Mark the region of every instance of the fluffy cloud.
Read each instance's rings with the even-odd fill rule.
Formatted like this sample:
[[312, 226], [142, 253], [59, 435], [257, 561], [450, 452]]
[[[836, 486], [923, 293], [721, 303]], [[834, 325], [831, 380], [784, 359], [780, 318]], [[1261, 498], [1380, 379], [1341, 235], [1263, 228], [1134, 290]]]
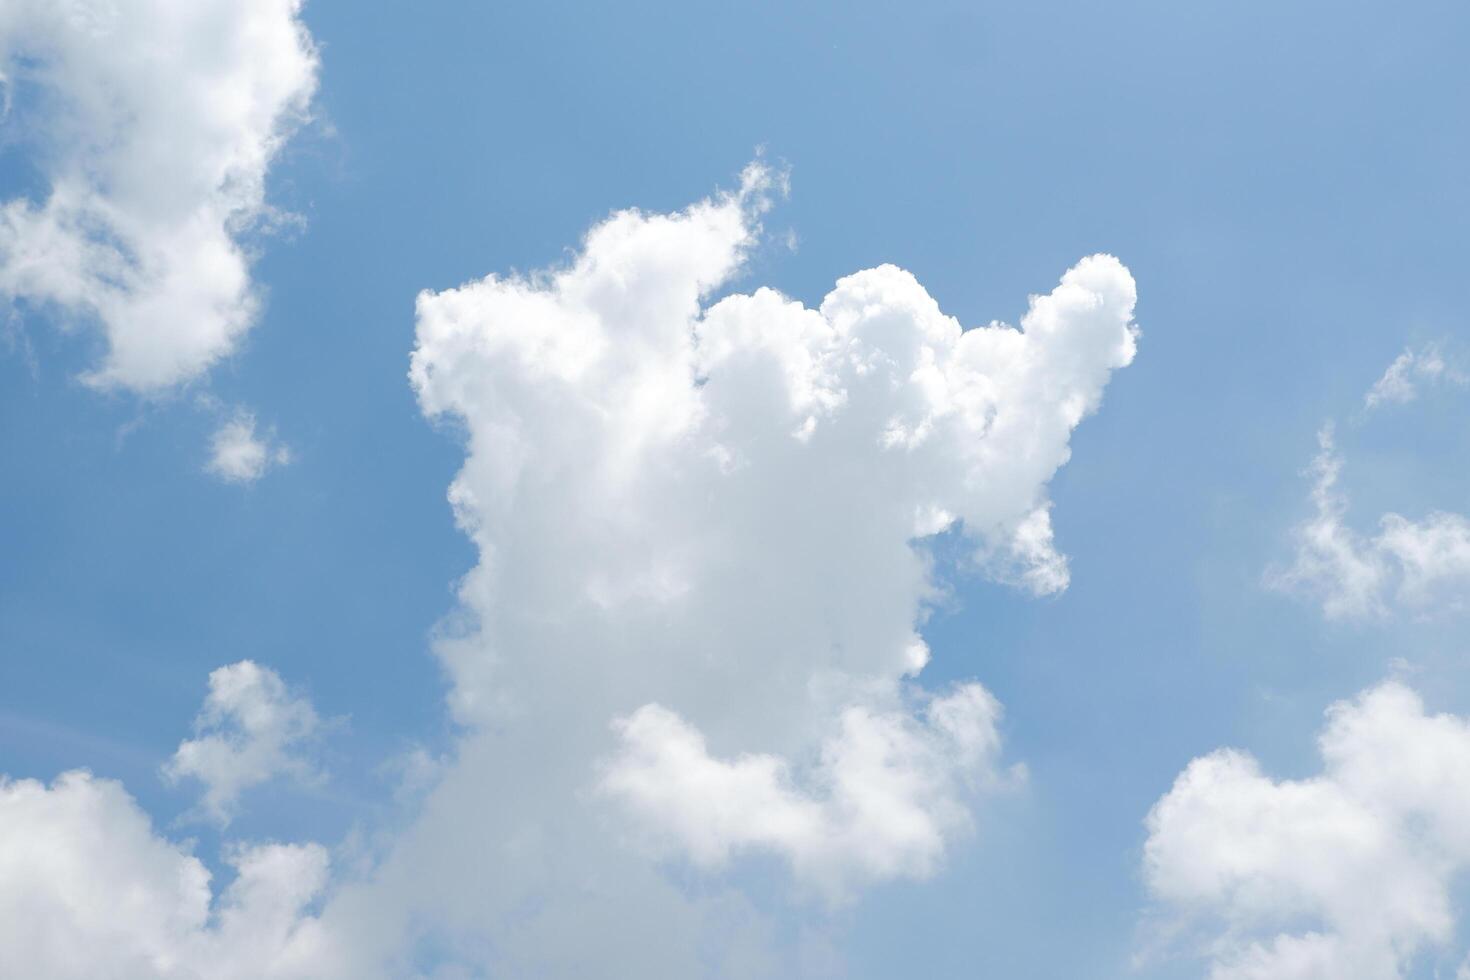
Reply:
[[[223, 857], [234, 873], [229, 885], [216, 894], [207, 868], [189, 849], [155, 834], [148, 818], [119, 782], [72, 770], [50, 784], [0, 777], [0, 976], [124, 980], [309, 980], [332, 968], [331, 949], [311, 909], [328, 882], [328, 853], [317, 844], [225, 844]], [[234, 729], [182, 745], [170, 768], [205, 779], [208, 804], [221, 814], [232, 805], [239, 791], [273, 773], [298, 766], [284, 748], [317, 725], [310, 707], [286, 697], [278, 676], [245, 661], [213, 672], [201, 725]]]
[[[759, 239], [759, 221], [778, 179], [758, 164], [744, 174], [740, 188], [669, 215], [621, 211], [596, 226], [566, 266], [525, 277], [493, 277], [420, 297], [412, 379], [426, 414], [451, 419], [466, 437], [467, 458], [449, 493], [458, 522], [479, 548], [480, 561], [460, 584], [461, 607], [437, 647], [452, 679], [451, 707], [469, 731], [414, 824], [394, 842], [370, 880], [345, 887], [323, 914], [349, 975], [368, 976], [427, 961], [513, 975], [764, 976], [800, 973], [795, 963], [769, 960], [771, 928], [742, 895], [737, 856], [760, 851], [780, 856], [805, 891], [845, 898], [869, 882], [930, 875], [968, 824], [976, 795], [1011, 777], [1000, 765], [999, 704], [973, 682], [935, 696], [918, 682], [930, 654], [918, 632], [944, 581], [925, 541], [948, 534], [986, 575], [1042, 595], [1066, 587], [1066, 561], [1054, 546], [1046, 484], [1068, 457], [1071, 430], [1099, 404], [1108, 377], [1134, 357], [1133, 279], [1113, 257], [1083, 259], [1050, 294], [1033, 298], [1019, 329], [997, 323], [964, 331], [907, 272], [887, 265], [843, 278], [816, 309], [767, 289], [724, 295]], [[692, 894], [654, 858], [706, 872]]]
[[1319, 601], [1327, 618], [1364, 618], [1385, 616], [1396, 606], [1420, 614], [1462, 608], [1470, 588], [1470, 522], [1457, 513], [1436, 512], [1417, 522], [1389, 512], [1382, 517], [1377, 535], [1363, 536], [1344, 523], [1349, 501], [1336, 487], [1343, 461], [1335, 452], [1331, 428], [1319, 432], [1319, 453], [1312, 463], [1314, 515], [1295, 529], [1296, 553], [1292, 566], [1268, 572], [1267, 583], [1278, 589]]
[[899, 876], [926, 877], [936, 869], [947, 841], [968, 824], [962, 781], [975, 774], [992, 779], [1001, 742], [997, 727], [1000, 705], [979, 684], [967, 684], [946, 696], [928, 701], [921, 720], [902, 714], [876, 714], [864, 707], [849, 707], [841, 715], [837, 733], [823, 744], [811, 782], [819, 790], [804, 792], [795, 786], [786, 761], [770, 755], [743, 755], [729, 762], [711, 758], [701, 735], [675, 714], [657, 705], [647, 705], [616, 725], [624, 744], [602, 781], [602, 789], [626, 800], [645, 822], [708, 869], [726, 864], [733, 851], [767, 849], [785, 855], [802, 878], [814, 882], [831, 900], [845, 897], [856, 882]]
[[316, 772], [301, 750], [318, 733], [321, 723], [308, 699], [292, 696], [277, 673], [246, 660], [211, 671], [207, 697], [195, 724], [199, 737], [183, 741], [163, 771], [170, 780], [196, 779], [203, 784], [202, 810], [209, 818], [227, 824], [243, 791], [282, 775], [303, 779], [315, 778]]
[[207, 468], [209, 472], [228, 482], [249, 483], [259, 479], [270, 467], [288, 464], [292, 455], [287, 447], [275, 443], [273, 434], [258, 435], [255, 418], [252, 413], [240, 411], [236, 413], [216, 430], [211, 441], [211, 453]]
[[1454, 716], [1427, 714], [1415, 692], [1391, 681], [1331, 708], [1319, 744], [1324, 764], [1321, 775], [1301, 780], [1271, 780], [1248, 754], [1226, 749], [1193, 761], [1149, 815], [1144, 865], [1148, 887], [1177, 928], [1193, 928], [1215, 980], [1318, 978], [1377, 980], [1400, 977], [1416, 955], [1451, 941], [1456, 925], [1450, 890], [1452, 878], [1470, 866], [1470, 722]]
[[47, 188], [37, 200], [19, 197], [0, 204], [0, 295], [50, 308], [70, 322], [98, 322], [105, 333], [109, 352], [87, 379], [98, 386], [155, 391], [192, 378], [232, 350], [255, 316], [258, 304], [240, 234], [278, 218], [264, 202], [264, 179], [270, 163], [306, 110], [316, 84], [316, 50], [299, 18], [300, 0], [13, 0], [0, 7], [0, 71]]
[[1429, 346], [1420, 349], [1406, 348], [1391, 364], [1365, 395], [1364, 404], [1367, 409], [1373, 409], [1386, 404], [1407, 403], [1417, 398], [1420, 385], [1444, 382], [1460, 385], [1468, 383], [1466, 376], [1447, 364], [1436, 347]]
[[149, 820], [119, 784], [81, 771], [65, 773], [49, 786], [32, 780], [0, 781], [0, 975], [58, 980], [206, 980], [312, 976], [307, 965], [319, 961], [316, 920], [305, 911], [327, 880], [327, 854], [320, 846], [271, 844], [232, 848], [226, 855], [237, 876], [216, 900], [206, 867], [185, 849], [153, 834]]
[[[466, 460], [449, 493], [457, 520], [480, 551], [438, 645], [464, 735], [432, 772], [417, 815], [399, 832], [377, 838], [365, 877], [339, 880], [313, 915], [324, 863], [314, 848], [238, 852], [242, 875], [214, 912], [199, 864], [154, 836], [119, 787], [69, 775], [51, 789], [24, 783], [26, 798], [69, 799], [76, 785], [106, 800], [57, 849], [97, 846], [137, 861], [117, 892], [144, 906], [115, 959], [148, 975], [193, 976], [211, 958], [252, 977], [362, 978], [432, 975], [719, 977], [810, 975], [823, 950], [819, 915], [777, 916], [751, 898], [748, 875], [777, 875], [777, 903], [848, 899], [870, 883], [931, 875], [970, 826], [976, 798], [1016, 778], [1001, 762], [1000, 704], [973, 681], [932, 693], [919, 680], [931, 655], [919, 632], [948, 574], [926, 543], [946, 534], [969, 569], [1040, 595], [1066, 587], [1067, 562], [1055, 546], [1045, 485], [1068, 457], [1071, 430], [1099, 404], [1106, 381], [1134, 357], [1133, 280], [1115, 258], [1088, 257], [1030, 305], [1018, 329], [997, 323], [964, 331], [908, 273], [888, 265], [843, 278], [815, 310], [767, 289], [715, 299], [741, 272], [777, 179], [753, 165], [738, 189], [673, 214], [617, 213], [593, 229], [569, 265], [525, 278], [494, 277], [420, 298], [412, 379], [426, 414], [454, 420], [466, 437]], [[298, 747], [320, 724], [272, 673], [246, 661], [214, 672], [197, 737], [183, 743], [165, 771], [202, 780], [205, 812], [225, 820], [245, 789], [276, 774], [308, 771]], [[222, 937], [235, 907], [255, 939], [240, 953]], [[44, 918], [64, 937], [88, 935], [63, 917]], [[47, 951], [26, 956], [64, 956], [66, 942], [42, 936]], [[777, 869], [738, 860], [751, 853], [777, 856]], [[31, 831], [19, 825], [4, 838], [25, 843]]]

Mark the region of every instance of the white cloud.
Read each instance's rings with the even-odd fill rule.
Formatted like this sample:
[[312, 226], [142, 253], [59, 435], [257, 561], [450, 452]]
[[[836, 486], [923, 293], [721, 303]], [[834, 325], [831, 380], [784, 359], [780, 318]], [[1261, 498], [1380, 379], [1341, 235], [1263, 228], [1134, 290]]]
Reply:
[[215, 669], [209, 676], [209, 692], [195, 724], [198, 737], [183, 741], [163, 771], [170, 780], [197, 779], [204, 785], [201, 807], [208, 817], [220, 823], [228, 823], [244, 791], [282, 775], [311, 780], [317, 773], [301, 750], [317, 735], [322, 724], [308, 699], [292, 696], [277, 673], [248, 660]]
[[1420, 385], [1439, 382], [1463, 385], [1470, 379], [1447, 363], [1436, 346], [1427, 346], [1419, 349], [1406, 348], [1391, 364], [1365, 395], [1365, 407], [1370, 410], [1389, 403], [1407, 403], [1417, 398]]
[[[412, 378], [426, 414], [462, 422], [468, 453], [449, 498], [480, 559], [460, 585], [460, 608], [438, 644], [463, 737], [433, 769], [417, 817], [399, 833], [370, 839], [371, 872], [337, 882], [316, 917], [304, 906], [321, 877], [287, 875], [259, 901], [278, 915], [246, 953], [210, 943], [209, 897], [196, 862], [154, 837], [116, 786], [93, 834], [133, 833], [108, 853], [148, 849], [184, 898], [156, 886], [164, 926], [128, 926], [144, 973], [190, 976], [196, 947], [251, 975], [327, 978], [470, 974], [666, 978], [803, 976], [830, 956], [821, 912], [796, 912], [796, 929], [745, 895], [741, 857], [764, 852], [782, 860], [775, 900], [799, 910], [811, 894], [842, 901], [877, 881], [932, 875], [970, 826], [976, 797], [1017, 774], [1001, 765], [1000, 704], [973, 681], [934, 695], [919, 682], [930, 653], [919, 632], [945, 582], [925, 540], [949, 533], [985, 574], [1042, 595], [1066, 588], [1066, 562], [1055, 546], [1045, 485], [1068, 457], [1071, 430], [1098, 405], [1108, 377], [1134, 357], [1133, 279], [1107, 255], [1082, 260], [1049, 295], [1033, 297], [1019, 330], [997, 323], [964, 332], [908, 273], [888, 265], [843, 278], [816, 310], [765, 289], [712, 301], [741, 271], [776, 179], [753, 165], [739, 189], [673, 214], [617, 213], [593, 229], [569, 266], [526, 278], [491, 278], [420, 298]], [[206, 813], [227, 820], [243, 790], [279, 774], [310, 774], [300, 748], [320, 722], [272, 673], [246, 661], [214, 672], [197, 737], [182, 744], [165, 772], [202, 780]]]
[[645, 824], [707, 869], [724, 865], [737, 850], [769, 850], [785, 855], [798, 873], [834, 901], [846, 898], [856, 884], [898, 876], [926, 877], [938, 867], [947, 841], [969, 825], [965, 800], [968, 780], [994, 778], [1000, 746], [998, 702], [978, 684], [968, 684], [927, 704], [921, 719], [899, 712], [878, 714], [862, 706], [844, 710], [836, 733], [822, 744], [818, 765], [810, 778], [814, 791], [797, 788], [786, 760], [770, 755], [743, 755], [729, 762], [711, 758], [700, 733], [667, 709], [649, 704], [616, 724], [623, 744], [601, 783], [602, 789], [625, 800]]
[[[183, 846], [155, 834], [149, 819], [120, 783], [81, 770], [63, 773], [50, 784], [0, 777], [0, 976], [87, 980], [104, 976], [113, 980], [314, 980], [331, 968], [330, 947], [312, 910], [328, 883], [328, 854], [319, 844], [225, 843], [222, 857], [234, 873], [228, 885], [216, 893], [206, 866]], [[206, 780], [215, 806], [229, 807], [238, 792], [265, 773], [295, 766], [278, 747], [316, 724], [311, 709], [285, 699], [276, 675], [245, 662], [215, 671], [201, 724], [232, 724], [238, 730], [223, 740], [213, 736], [183, 745], [173, 764]]]
[[1324, 615], [1331, 619], [1382, 617], [1396, 607], [1419, 613], [1442, 612], [1462, 608], [1470, 591], [1470, 521], [1456, 513], [1436, 512], [1417, 522], [1393, 513], [1382, 515], [1378, 534], [1365, 537], [1346, 525], [1347, 497], [1336, 487], [1343, 461], [1335, 452], [1331, 428], [1319, 432], [1319, 453], [1312, 463], [1314, 515], [1293, 530], [1297, 551], [1292, 566], [1268, 571], [1267, 581], [1272, 587], [1321, 602]]
[[[907, 272], [888, 265], [843, 278], [815, 310], [766, 288], [713, 300], [740, 275], [776, 178], [757, 164], [739, 188], [670, 215], [622, 211], [593, 228], [567, 266], [526, 277], [494, 277], [421, 297], [411, 376], [426, 414], [462, 425], [468, 454], [449, 496], [481, 559], [460, 585], [461, 610], [437, 647], [452, 679], [451, 707], [469, 732], [426, 799], [421, 817], [391, 847], [371, 880], [344, 887], [323, 914], [349, 976], [392, 974], [425, 948], [436, 962], [519, 976], [773, 976], [800, 972], [738, 887], [740, 856], [761, 851], [781, 858], [799, 883], [792, 893], [847, 898], [874, 881], [930, 875], [969, 825], [975, 795], [1011, 776], [1000, 768], [999, 704], [975, 683], [935, 698], [917, 680], [930, 654], [917, 632], [944, 583], [923, 541], [947, 532], [966, 545], [980, 571], [1043, 595], [1066, 587], [1066, 562], [1054, 546], [1045, 484], [1068, 457], [1071, 430], [1098, 405], [1108, 377], [1134, 357], [1133, 279], [1113, 257], [1083, 259], [1051, 293], [1033, 298], [1019, 330], [999, 323], [964, 331]], [[672, 863], [701, 881], [692, 892], [664, 870]]]
[[264, 202], [264, 176], [287, 136], [304, 115], [316, 85], [316, 52], [299, 16], [300, 0], [13, 0], [0, 7], [0, 73], [20, 105], [31, 106], [18, 120], [47, 186], [43, 200], [13, 199], [0, 204], [0, 295], [49, 307], [70, 322], [99, 322], [107, 338], [107, 357], [86, 379], [94, 385], [155, 392], [194, 377], [231, 351], [256, 316], [258, 299], [249, 277], [249, 257], [239, 238], [246, 230], [280, 219]]
[[326, 883], [327, 854], [320, 846], [270, 844], [231, 848], [226, 857], [238, 876], [215, 900], [206, 867], [186, 849], [154, 835], [146, 816], [118, 783], [78, 771], [62, 774], [49, 787], [33, 780], [0, 781], [0, 975], [55, 980], [184, 980], [220, 980], [312, 976], [307, 964], [318, 962], [316, 921], [304, 910]]
[[1381, 980], [1399, 977], [1417, 953], [1441, 948], [1453, 939], [1456, 923], [1450, 892], [1452, 878], [1470, 867], [1470, 722], [1456, 716], [1427, 714], [1417, 694], [1398, 682], [1388, 682], [1332, 707], [1319, 743], [1324, 765], [1320, 775], [1300, 780], [1272, 780], [1248, 754], [1226, 749], [1193, 761], [1149, 814], [1144, 866], [1147, 885], [1174, 929], [1197, 940], [1197, 952], [1209, 959], [1214, 980], [1318, 978]]
[[288, 448], [276, 443], [272, 434], [257, 435], [255, 415], [244, 411], [236, 413], [216, 430], [211, 441], [211, 455], [207, 467], [208, 471], [228, 482], [249, 483], [259, 479], [270, 467], [288, 464], [292, 458]]

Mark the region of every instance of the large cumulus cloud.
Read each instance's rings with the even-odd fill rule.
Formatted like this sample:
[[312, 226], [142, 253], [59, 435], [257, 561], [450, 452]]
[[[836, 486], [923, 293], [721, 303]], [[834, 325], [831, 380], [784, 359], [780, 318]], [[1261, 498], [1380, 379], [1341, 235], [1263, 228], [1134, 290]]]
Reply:
[[[467, 459], [450, 492], [457, 519], [481, 555], [460, 586], [461, 609], [438, 647], [452, 680], [452, 708], [471, 733], [414, 827], [395, 844], [373, 880], [347, 889], [326, 915], [335, 924], [373, 920], [366, 946], [401, 947], [405, 927], [442, 954], [539, 975], [735, 975], [760, 941], [738, 890], [742, 854], [776, 855], [797, 892], [840, 902], [877, 880], [931, 875], [970, 826], [975, 797], [1018, 778], [1001, 760], [1000, 705], [974, 681], [931, 692], [918, 679], [930, 655], [919, 629], [945, 582], [923, 541], [949, 533], [987, 576], [1044, 595], [1066, 587], [1067, 563], [1054, 544], [1045, 484], [1068, 457], [1071, 431], [1099, 402], [1108, 377], [1134, 357], [1133, 279], [1111, 256], [1082, 260], [1049, 295], [1034, 297], [1019, 329], [996, 323], [965, 331], [908, 272], [888, 265], [843, 278], [816, 309], [768, 289], [726, 294], [759, 239], [760, 219], [778, 178], [755, 164], [736, 189], [669, 215], [622, 211], [596, 226], [566, 266], [523, 277], [495, 277], [420, 296], [412, 379], [426, 414], [455, 421], [466, 441]], [[695, 892], [653, 860], [713, 876]], [[578, 943], [546, 943], [576, 922]], [[628, 941], [652, 933], [680, 938], [655, 944]]]
[[[1068, 457], [1072, 429], [1099, 404], [1108, 377], [1134, 357], [1133, 279], [1113, 257], [1084, 258], [1048, 295], [1033, 297], [1019, 328], [994, 323], [965, 331], [908, 272], [887, 265], [842, 278], [815, 309], [768, 289], [729, 293], [753, 248], [778, 177], [754, 164], [736, 189], [669, 215], [622, 211], [595, 226], [568, 265], [526, 277], [493, 277], [420, 297], [411, 378], [425, 412], [463, 433], [467, 458], [450, 491], [455, 516], [480, 553], [438, 642], [461, 734], [411, 819], [372, 835], [324, 891], [325, 859], [311, 844], [235, 852], [241, 876], [213, 905], [201, 867], [182, 849], [156, 837], [118, 786], [74, 775], [51, 787], [13, 783], [15, 840], [26, 840], [41, 808], [67, 805], [83, 814], [43, 839], [81, 868], [98, 840], [132, 862], [105, 893], [137, 898], [141, 947], [114, 945], [160, 975], [207, 976], [213, 961], [261, 977], [539, 976], [740, 977], [819, 975], [834, 964], [821, 912], [889, 879], [930, 877], [973, 826], [976, 801], [1025, 777], [1003, 757], [1001, 704], [975, 680], [932, 689], [920, 681], [931, 655], [921, 629], [949, 574], [927, 543], [948, 534], [969, 570], [1041, 596], [1066, 588], [1067, 565], [1053, 538], [1046, 484]], [[204, 778], [207, 805], [228, 814], [241, 789], [292, 765], [316, 719], [273, 675], [239, 664], [215, 674], [205, 723], [226, 729], [184, 743], [172, 769]], [[230, 917], [253, 942], [236, 954]]]

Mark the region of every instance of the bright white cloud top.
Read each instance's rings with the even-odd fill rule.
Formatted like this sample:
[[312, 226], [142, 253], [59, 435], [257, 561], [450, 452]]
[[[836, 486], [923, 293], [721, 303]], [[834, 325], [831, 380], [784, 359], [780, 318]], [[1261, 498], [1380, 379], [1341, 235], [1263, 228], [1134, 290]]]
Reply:
[[49, 309], [71, 323], [99, 323], [107, 338], [107, 357], [86, 379], [96, 385], [153, 393], [195, 377], [232, 350], [256, 317], [258, 303], [241, 234], [278, 218], [265, 203], [265, 174], [284, 141], [304, 116], [316, 85], [317, 53], [298, 16], [301, 0], [121, 0], [111, 3], [12, 0], [0, 7], [0, 66], [9, 94], [24, 93], [28, 110], [19, 118], [46, 186], [37, 199], [15, 198], [0, 205], [0, 295]]
[[308, 699], [291, 694], [277, 672], [248, 660], [215, 669], [209, 676], [207, 697], [195, 724], [198, 737], [183, 741], [164, 770], [169, 780], [196, 779], [204, 786], [201, 807], [205, 815], [220, 824], [228, 823], [242, 795], [246, 790], [281, 776], [310, 780], [317, 774], [303, 750], [319, 732], [322, 722]]
[[1193, 761], [1149, 815], [1144, 867], [1147, 882], [1164, 915], [1199, 941], [1199, 952], [1210, 960], [1212, 980], [1381, 980], [1402, 976], [1416, 954], [1451, 941], [1456, 927], [1450, 882], [1470, 866], [1470, 721], [1455, 716], [1429, 714], [1414, 691], [1390, 681], [1331, 708], [1319, 744], [1324, 765], [1320, 775], [1300, 780], [1272, 780], [1249, 754], [1224, 749]]
[[1377, 535], [1361, 535], [1345, 522], [1349, 500], [1337, 487], [1343, 459], [1335, 452], [1332, 429], [1326, 428], [1319, 433], [1319, 452], [1312, 463], [1314, 514], [1294, 529], [1296, 551], [1292, 565], [1267, 572], [1267, 581], [1272, 587], [1319, 602], [1328, 619], [1378, 618], [1397, 610], [1426, 615], [1462, 609], [1470, 592], [1470, 521], [1458, 513], [1435, 512], [1416, 522], [1393, 512], [1381, 516]]

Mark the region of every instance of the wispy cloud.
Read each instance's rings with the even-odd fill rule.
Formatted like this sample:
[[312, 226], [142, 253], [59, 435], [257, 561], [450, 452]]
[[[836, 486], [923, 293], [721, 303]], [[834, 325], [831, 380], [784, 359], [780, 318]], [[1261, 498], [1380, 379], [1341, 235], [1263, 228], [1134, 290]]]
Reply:
[[1462, 609], [1470, 598], [1470, 521], [1458, 513], [1433, 512], [1418, 522], [1390, 512], [1379, 518], [1377, 534], [1361, 534], [1347, 524], [1348, 498], [1337, 486], [1344, 463], [1334, 448], [1333, 430], [1329, 426], [1318, 432], [1319, 450], [1311, 465], [1313, 515], [1293, 529], [1296, 552], [1290, 565], [1269, 570], [1265, 579], [1271, 587], [1318, 602], [1328, 619], [1379, 618], [1399, 609], [1419, 614], [1442, 613]]
[[1418, 348], [1406, 348], [1390, 365], [1364, 396], [1364, 407], [1369, 410], [1390, 404], [1405, 404], [1418, 398], [1422, 386], [1442, 383], [1463, 386], [1470, 382], [1470, 378], [1445, 360], [1437, 346], [1430, 345]]

